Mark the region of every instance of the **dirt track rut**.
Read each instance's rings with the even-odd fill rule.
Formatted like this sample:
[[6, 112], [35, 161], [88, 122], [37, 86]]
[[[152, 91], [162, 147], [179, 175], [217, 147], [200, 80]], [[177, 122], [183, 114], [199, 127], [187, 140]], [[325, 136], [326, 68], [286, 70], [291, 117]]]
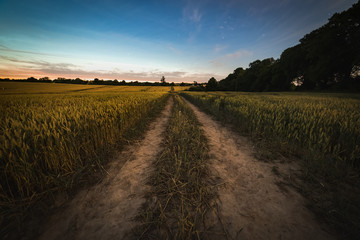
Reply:
[[60, 211], [51, 217], [49, 223], [44, 227], [45, 231], [40, 237], [40, 239], [48, 240], [55, 239], [126, 239], [130, 238], [130, 231], [137, 224], [132, 220], [137, 214], [140, 207], [145, 201], [144, 195], [149, 191], [149, 187], [145, 183], [152, 170], [152, 162], [161, 150], [161, 144], [171, 111], [173, 100], [171, 97], [169, 102], [161, 114], [150, 126], [146, 134], [144, 139], [137, 144], [131, 146], [127, 146], [118, 158], [112, 162], [109, 168], [109, 173], [103, 181], [87, 190], [84, 190], [79, 193]]
[[217, 202], [218, 208], [218, 216], [214, 215], [210, 216], [207, 224], [214, 232], [211, 239], [219, 239], [220, 236], [215, 233], [225, 230], [229, 239], [290, 239], [294, 240], [299, 239], [332, 239], [332, 237], [324, 231], [316, 221], [314, 216], [305, 206], [305, 201], [301, 195], [294, 190], [289, 188], [284, 192], [276, 185], [277, 177], [271, 170], [273, 165], [259, 161], [253, 157], [253, 149], [244, 137], [239, 136], [217, 122], [190, 103], [186, 101], [195, 113], [204, 130], [205, 134], [209, 141], [210, 157], [210, 168], [215, 181], [219, 184], [218, 190], [219, 198]]

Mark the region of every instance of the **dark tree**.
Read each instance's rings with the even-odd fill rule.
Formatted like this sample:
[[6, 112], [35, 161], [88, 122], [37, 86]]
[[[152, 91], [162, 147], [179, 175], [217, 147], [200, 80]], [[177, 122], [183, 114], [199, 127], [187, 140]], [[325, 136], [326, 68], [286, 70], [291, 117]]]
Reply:
[[50, 77], [42, 77], [44, 78], [39, 78], [39, 81], [44, 82], [50, 82], [52, 81], [48, 78]]
[[206, 90], [209, 91], [214, 91], [218, 90], [218, 84], [217, 80], [213, 77], [212, 78], [211, 77], [206, 85]]
[[334, 14], [325, 25], [304, 36], [296, 46], [286, 49], [281, 55], [280, 59], [276, 60], [272, 58], [261, 60], [257, 60], [249, 64], [249, 68], [245, 69], [239, 68], [219, 82], [219, 90], [246, 91], [284, 91], [296, 88], [307, 90], [345, 89], [352, 90], [360, 90], [360, 84], [358, 75], [354, 73], [354, 69], [360, 66], [360, 1], [349, 9], [341, 13]]
[[219, 82], [219, 90], [228, 91], [238, 91], [239, 89], [239, 83], [245, 71], [242, 67], [235, 69], [233, 73], [230, 74], [224, 79]]
[[30, 77], [26, 79], [28, 80], [26, 81], [33, 82], [39, 81], [37, 79], [33, 77]]
[[163, 75], [160, 81], [161, 83], [161, 85], [166, 85], [165, 77]]
[[93, 81], [93, 84], [100, 84], [100, 80], [97, 78], [96, 77]]

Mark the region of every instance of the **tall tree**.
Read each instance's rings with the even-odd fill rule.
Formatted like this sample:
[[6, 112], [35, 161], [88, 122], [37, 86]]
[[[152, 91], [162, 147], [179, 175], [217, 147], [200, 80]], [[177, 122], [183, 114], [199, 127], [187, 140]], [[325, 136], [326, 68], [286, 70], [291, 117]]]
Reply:
[[160, 81], [161, 83], [161, 85], [166, 85], [165, 77], [163, 75]]
[[218, 90], [218, 84], [217, 80], [213, 77], [212, 78], [211, 77], [206, 85], [206, 90], [209, 91], [214, 91]]

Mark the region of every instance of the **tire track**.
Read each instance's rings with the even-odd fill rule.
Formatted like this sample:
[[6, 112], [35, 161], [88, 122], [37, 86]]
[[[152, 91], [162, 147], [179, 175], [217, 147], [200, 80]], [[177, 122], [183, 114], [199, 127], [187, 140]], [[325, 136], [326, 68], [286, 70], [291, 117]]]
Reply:
[[149, 130], [145, 134], [145, 138], [137, 144], [126, 147], [110, 165], [108, 174], [103, 181], [87, 190], [81, 191], [60, 211], [51, 217], [49, 222], [44, 227], [44, 231], [39, 239], [49, 240], [54, 239], [127, 239], [131, 238], [131, 229], [138, 224], [132, 220], [137, 214], [142, 205], [145, 201], [145, 195], [151, 188], [145, 184], [147, 177], [152, 173], [152, 163], [161, 151], [161, 144], [171, 111], [173, 103], [173, 98], [171, 97], [165, 108], [157, 119], [151, 123]]
[[278, 177], [273, 174], [271, 170], [273, 165], [256, 160], [253, 156], [253, 152], [252, 148], [244, 137], [239, 136], [226, 128], [201, 111], [192, 104], [185, 100], [190, 106], [195, 113], [204, 130], [206, 136], [209, 142], [210, 166], [213, 176], [214, 182], [218, 184], [217, 214], [208, 215], [207, 225], [214, 233], [210, 239], [218, 239], [216, 232], [226, 231], [228, 239], [305, 239], [332, 239], [332, 237], [322, 229], [315, 219], [315, 217], [305, 206], [305, 201], [301, 195], [294, 190], [289, 188], [286, 192], [282, 191], [276, 184]]

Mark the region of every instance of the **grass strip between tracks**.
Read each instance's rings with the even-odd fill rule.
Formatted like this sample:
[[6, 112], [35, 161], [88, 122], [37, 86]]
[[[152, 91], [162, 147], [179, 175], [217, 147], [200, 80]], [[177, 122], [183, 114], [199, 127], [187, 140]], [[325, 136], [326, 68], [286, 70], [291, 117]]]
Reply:
[[149, 194], [145, 208], [139, 216], [139, 220], [143, 223], [140, 228], [135, 229], [139, 239], [202, 239], [207, 233], [204, 218], [211, 209], [215, 195], [214, 191], [211, 191], [211, 185], [209, 182], [209, 171], [207, 165], [209, 157], [208, 152], [207, 141], [193, 112], [179, 96], [175, 94], [174, 99], [174, 105], [166, 132], [165, 146], [163, 151], [155, 163], [155, 169], [153, 174], [148, 183], [153, 186], [153, 191]]

